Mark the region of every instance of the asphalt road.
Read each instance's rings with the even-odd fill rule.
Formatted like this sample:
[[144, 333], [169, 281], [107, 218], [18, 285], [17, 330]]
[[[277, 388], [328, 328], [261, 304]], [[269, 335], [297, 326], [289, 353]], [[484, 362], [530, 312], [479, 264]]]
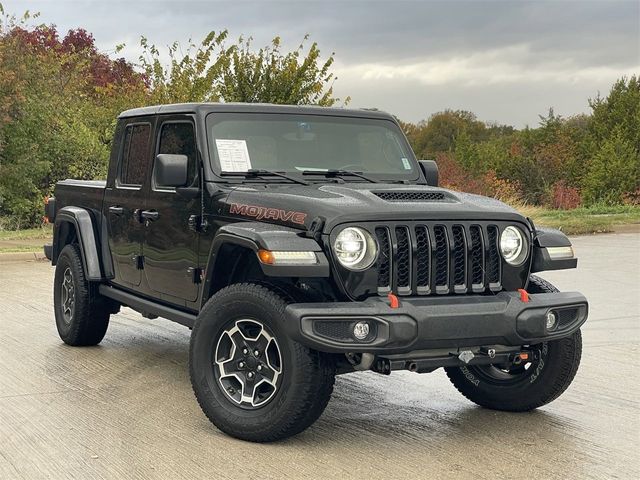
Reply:
[[431, 478], [535, 478], [539, 479], [594, 478], [640, 479], [640, 463], [637, 446], [640, 441], [640, 383], [637, 376], [640, 328], [640, 233], [627, 233], [573, 238], [580, 259], [578, 270], [545, 274], [563, 290], [582, 290], [591, 302], [591, 316], [584, 328], [583, 363], [571, 388], [553, 403], [534, 412], [522, 414], [499, 413], [477, 407], [458, 394], [441, 371], [424, 375], [402, 372], [386, 377], [371, 373], [349, 375], [338, 378], [333, 398], [321, 419], [305, 433], [281, 443], [266, 445], [248, 444], [223, 435], [204, 418], [192, 394], [187, 369], [189, 330], [164, 320], [146, 320], [128, 309], [113, 317], [105, 341], [96, 348], [70, 348], [57, 337], [52, 314], [52, 268], [43, 262], [0, 263], [0, 478], [106, 478], [273, 479], [292, 478]]

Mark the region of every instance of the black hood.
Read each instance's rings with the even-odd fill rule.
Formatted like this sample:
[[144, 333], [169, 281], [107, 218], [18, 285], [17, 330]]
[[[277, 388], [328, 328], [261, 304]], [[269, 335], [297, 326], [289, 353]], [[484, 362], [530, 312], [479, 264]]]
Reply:
[[334, 226], [344, 223], [371, 221], [424, 220], [509, 220], [526, 223], [524, 218], [517, 211], [505, 204], [492, 198], [421, 185], [376, 184], [370, 183], [351, 182], [342, 184], [332, 183], [320, 183], [307, 185], [277, 184], [247, 184], [234, 188], [226, 199], [225, 214], [240, 219], [248, 219], [305, 229], [309, 227], [315, 218], [322, 217], [325, 222], [324, 232], [328, 233]]

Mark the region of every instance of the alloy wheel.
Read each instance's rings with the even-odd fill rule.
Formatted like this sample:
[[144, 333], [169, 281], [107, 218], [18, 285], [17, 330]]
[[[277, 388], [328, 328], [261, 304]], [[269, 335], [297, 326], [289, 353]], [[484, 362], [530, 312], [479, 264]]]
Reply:
[[223, 330], [216, 345], [214, 357], [214, 371], [216, 379], [228, 398], [234, 403], [246, 409], [255, 409], [263, 406], [273, 398], [278, 389], [282, 372], [282, 358], [280, 348], [275, 338], [260, 321], [250, 319], [236, 320], [231, 327]]
[[69, 324], [73, 317], [75, 302], [75, 286], [73, 276], [70, 268], [68, 266], [63, 273], [63, 281], [61, 287], [62, 306], [63, 316], [65, 323]]

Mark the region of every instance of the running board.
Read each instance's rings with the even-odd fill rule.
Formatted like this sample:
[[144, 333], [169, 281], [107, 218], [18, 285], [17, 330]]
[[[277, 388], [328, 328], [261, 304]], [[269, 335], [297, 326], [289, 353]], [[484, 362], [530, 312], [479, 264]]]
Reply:
[[99, 286], [99, 294], [117, 301], [123, 305], [129, 307], [145, 316], [153, 315], [162, 317], [188, 327], [192, 329], [197, 315], [192, 314], [148, 300], [127, 292], [126, 292], [104, 284]]

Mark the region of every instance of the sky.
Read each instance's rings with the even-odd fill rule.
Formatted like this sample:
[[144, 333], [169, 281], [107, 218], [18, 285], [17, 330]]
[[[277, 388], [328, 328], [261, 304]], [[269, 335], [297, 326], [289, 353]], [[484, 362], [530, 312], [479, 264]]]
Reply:
[[473, 111], [480, 120], [521, 127], [538, 125], [539, 117], [553, 107], [556, 114], [569, 116], [589, 111], [588, 99], [608, 92], [614, 81], [624, 75], [640, 74], [640, 1], [517, 1], [417, 1], [380, 0], [214, 1], [64, 1], [0, 0], [6, 12], [20, 15], [27, 9], [41, 14], [36, 23], [54, 24], [63, 32], [80, 26], [93, 34], [100, 49], [112, 53], [115, 46], [124, 43], [126, 48], [118, 54], [135, 63], [140, 55], [139, 41], [141, 34], [161, 48], [176, 41], [186, 44], [190, 38], [198, 42], [210, 31], [228, 29], [231, 38], [252, 36], [256, 47], [266, 45], [275, 35], [280, 36], [286, 49], [294, 49], [307, 33], [325, 56], [335, 51], [335, 96], [352, 98], [349, 107], [373, 107], [390, 112], [403, 120], [416, 122], [447, 108]]

